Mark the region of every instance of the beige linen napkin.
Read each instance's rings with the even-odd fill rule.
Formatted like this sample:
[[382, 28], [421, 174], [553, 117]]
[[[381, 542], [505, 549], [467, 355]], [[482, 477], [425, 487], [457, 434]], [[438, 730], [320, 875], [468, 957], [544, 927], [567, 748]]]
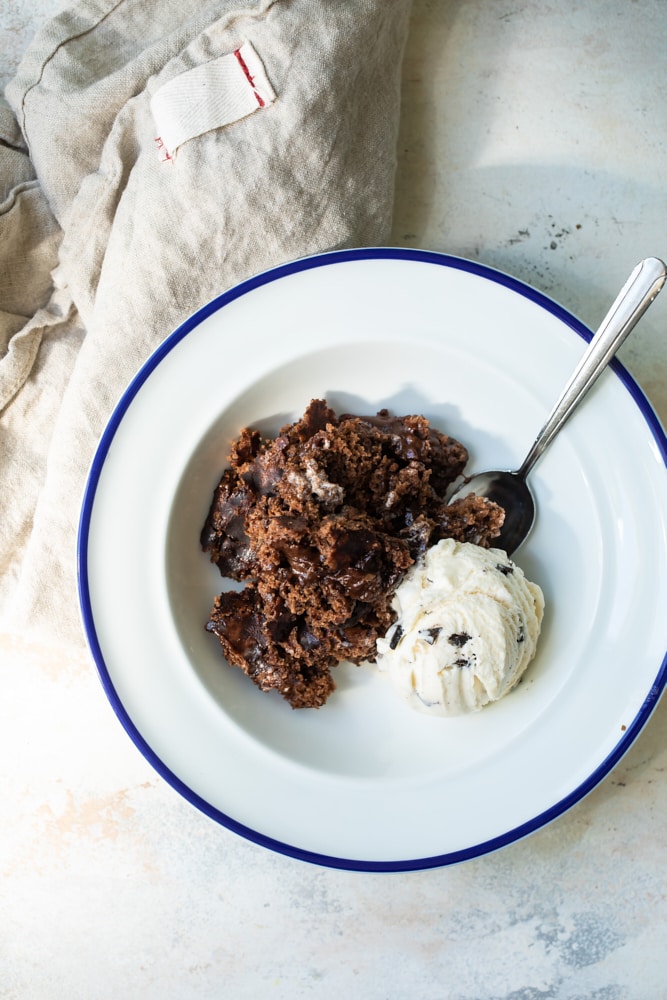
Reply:
[[88, 468], [103, 426], [125, 386], [152, 350], [193, 311], [238, 280], [289, 259], [335, 247], [383, 243], [390, 231], [399, 107], [400, 67], [410, 0], [219, 0], [82, 0], [47, 24], [33, 42], [0, 104], [0, 628], [56, 643], [82, 643], [76, 589], [76, 528]]

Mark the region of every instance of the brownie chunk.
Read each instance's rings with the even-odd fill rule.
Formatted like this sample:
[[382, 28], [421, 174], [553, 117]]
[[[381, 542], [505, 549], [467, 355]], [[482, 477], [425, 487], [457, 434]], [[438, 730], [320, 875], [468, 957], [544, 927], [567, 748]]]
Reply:
[[256, 430], [244, 429], [232, 447], [228, 465], [215, 491], [200, 543], [224, 577], [246, 583], [243, 590], [222, 593], [216, 600], [206, 628], [217, 636], [227, 661], [243, 670], [262, 690], [276, 690], [295, 708], [321, 706], [335, 687], [330, 669], [343, 659], [356, 663], [374, 659], [376, 639], [393, 623], [392, 595], [409, 567], [428, 546], [446, 536], [487, 546], [499, 532], [504, 515], [500, 508], [486, 500], [470, 496], [447, 506], [443, 495], [461, 474], [469, 456], [462, 444], [432, 428], [423, 416], [392, 417], [384, 409], [373, 417], [335, 414], [323, 400], [313, 400], [301, 419], [282, 428], [276, 438], [264, 440]]

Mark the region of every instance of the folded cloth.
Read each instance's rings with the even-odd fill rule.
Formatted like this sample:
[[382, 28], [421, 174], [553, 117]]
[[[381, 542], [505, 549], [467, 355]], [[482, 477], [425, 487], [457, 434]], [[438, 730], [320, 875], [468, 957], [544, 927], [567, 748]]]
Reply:
[[384, 243], [390, 231], [400, 98], [400, 68], [411, 0], [82, 0], [49, 22], [35, 38], [0, 104], [0, 515], [0, 628], [61, 644], [83, 644], [76, 589], [76, 530], [86, 474], [102, 429], [122, 391], [150, 352], [193, 311], [234, 283], [280, 262], [331, 248]]

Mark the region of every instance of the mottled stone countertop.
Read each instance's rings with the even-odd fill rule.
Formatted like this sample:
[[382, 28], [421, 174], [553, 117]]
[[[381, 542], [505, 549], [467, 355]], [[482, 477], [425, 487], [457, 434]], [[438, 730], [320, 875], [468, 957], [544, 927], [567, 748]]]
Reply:
[[[67, 655], [6, 635], [0, 639], [0, 739], [2, 743], [0, 997], [4, 1000], [116, 1000], [127, 997], [155, 1000], [360, 997], [364, 1000], [575, 1000], [646, 1000], [667, 996], [667, 704], [664, 699], [624, 759], [588, 797], [551, 825], [499, 852], [450, 868], [388, 876], [312, 867], [248, 843], [198, 813], [157, 776], [121, 730], [87, 657]], [[667, 254], [667, 9], [665, 0], [547, 0], [416, 0], [406, 57], [394, 243], [469, 256], [523, 278], [595, 327], [637, 259]], [[667, 294], [660, 298], [620, 354], [667, 425]], [[0, 72], [5, 83], [37, 26], [66, 4], [62, 0], [1, 0], [0, 5]]]

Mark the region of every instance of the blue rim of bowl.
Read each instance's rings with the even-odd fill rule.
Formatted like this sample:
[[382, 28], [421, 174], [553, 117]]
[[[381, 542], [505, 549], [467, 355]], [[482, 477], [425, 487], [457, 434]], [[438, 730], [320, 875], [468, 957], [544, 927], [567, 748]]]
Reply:
[[[547, 296], [519, 280], [489, 266], [463, 258], [433, 251], [388, 247], [374, 247], [331, 251], [302, 258], [274, 267], [249, 278], [217, 296], [194, 313], [165, 339], [147, 360], [122, 395], [107, 424], [92, 462], [84, 494], [78, 532], [78, 592], [83, 626], [104, 690], [119, 721], [137, 748], [162, 778], [189, 802], [208, 817], [250, 842], [295, 859], [330, 868], [370, 872], [403, 872], [450, 866], [494, 852], [530, 835], [562, 815], [589, 794], [616, 765], [632, 745], [655, 709], [667, 681], [667, 652], [663, 659], [653, 684], [639, 711], [614, 748], [590, 776], [569, 794], [530, 820], [496, 837], [457, 851], [415, 859], [391, 861], [347, 859], [317, 853], [286, 844], [238, 822], [206, 801], [185, 784], [152, 750], [130, 718], [114, 687], [97, 636], [90, 598], [87, 559], [90, 524], [98, 483], [111, 443], [130, 405], [146, 381], [170, 351], [206, 318], [236, 299], [263, 285], [298, 272], [344, 262], [368, 260], [403, 260], [443, 266], [468, 272], [501, 285], [534, 302], [568, 326], [587, 342], [593, 333], [570, 313]], [[637, 405], [655, 442], [663, 463], [667, 468], [667, 437], [651, 405], [633, 378], [618, 360], [613, 359], [611, 366]]]

